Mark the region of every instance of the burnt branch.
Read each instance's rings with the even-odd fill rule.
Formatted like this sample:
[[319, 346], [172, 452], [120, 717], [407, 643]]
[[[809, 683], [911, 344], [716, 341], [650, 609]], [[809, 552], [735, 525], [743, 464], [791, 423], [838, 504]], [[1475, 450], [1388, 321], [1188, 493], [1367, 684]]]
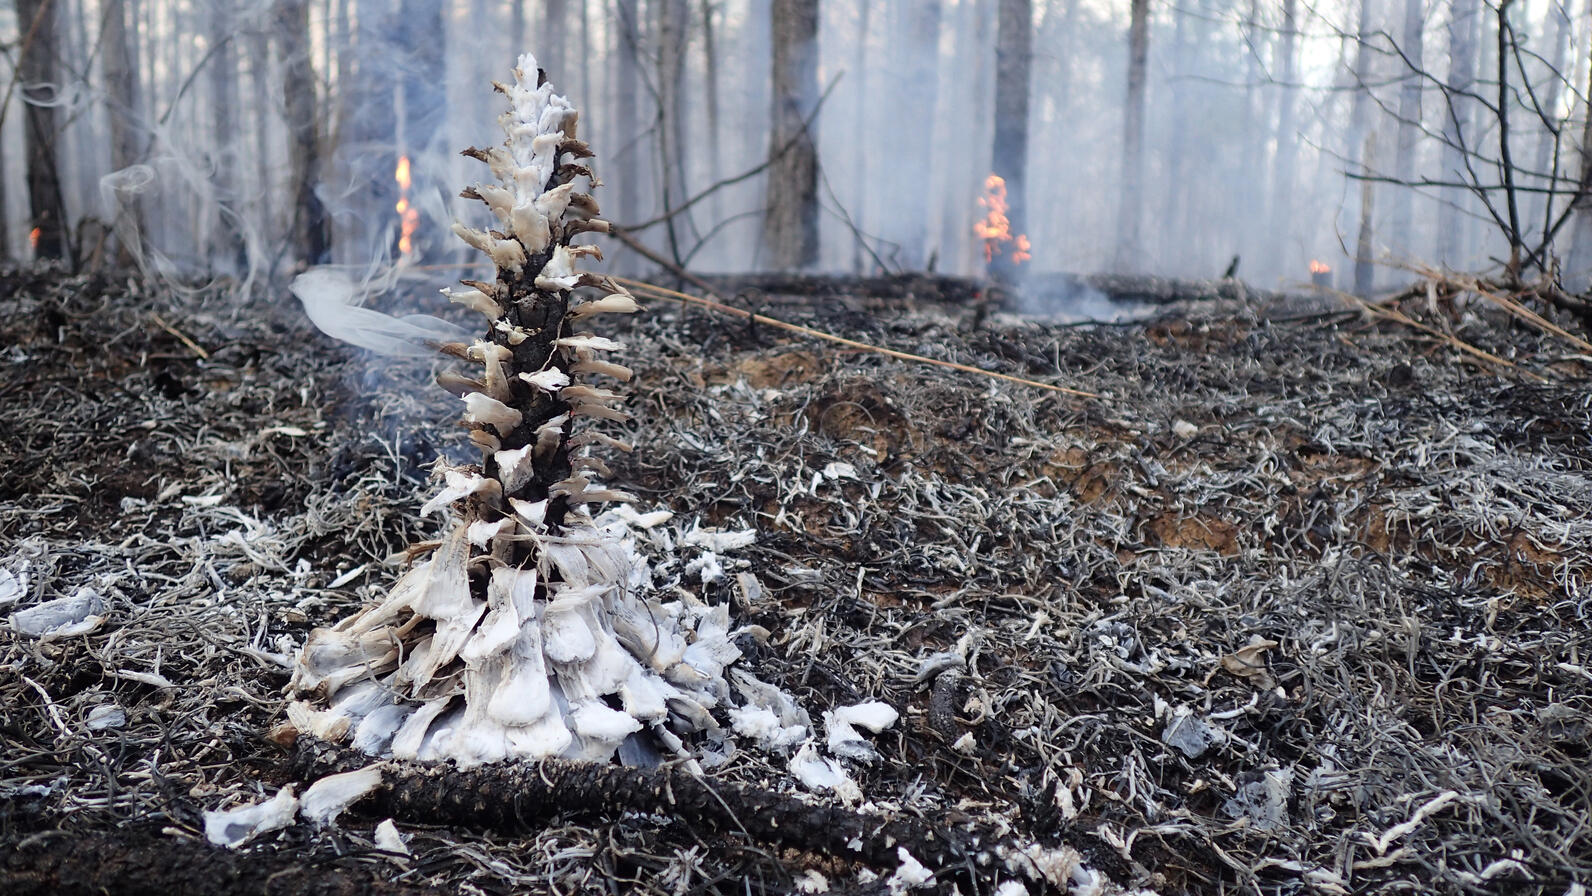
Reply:
[[[887, 818], [745, 784], [705, 778], [677, 765], [649, 769], [564, 760], [486, 765], [466, 771], [449, 765], [389, 763], [384, 783], [365, 805], [373, 813], [407, 821], [518, 833], [554, 819], [614, 819], [631, 812], [664, 814], [699, 829], [856, 861], [879, 868], [896, 868], [901, 847], [929, 866], [972, 868], [977, 853], [995, 850], [1003, 839], [992, 829], [978, 824], [956, 829], [909, 816]], [[368, 766], [371, 757], [309, 738], [298, 739], [292, 774], [304, 782]]]

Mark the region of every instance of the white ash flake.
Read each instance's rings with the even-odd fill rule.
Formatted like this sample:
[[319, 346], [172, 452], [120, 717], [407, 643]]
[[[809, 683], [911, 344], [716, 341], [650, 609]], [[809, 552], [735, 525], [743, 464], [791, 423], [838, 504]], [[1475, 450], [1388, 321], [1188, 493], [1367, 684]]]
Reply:
[[97, 591], [90, 587], [82, 586], [71, 596], [56, 599], [14, 611], [9, 618], [10, 625], [19, 634], [46, 642], [90, 633], [100, 628], [105, 619], [106, 602]]
[[316, 781], [305, 791], [299, 802], [299, 810], [305, 819], [319, 826], [331, 824], [348, 807], [377, 788], [383, 782], [383, 771], [379, 766], [373, 765], [358, 770], [327, 776]]
[[97, 706], [90, 710], [84, 722], [85, 728], [91, 731], [96, 731], [121, 728], [126, 725], [127, 718], [125, 710], [115, 703], [109, 703]]
[[828, 751], [833, 755], [861, 762], [872, 762], [879, 758], [877, 751], [855, 728], [859, 726], [875, 734], [894, 724], [898, 717], [897, 711], [886, 703], [873, 701], [824, 712]]
[[933, 886], [935, 875], [920, 862], [903, 846], [897, 850], [899, 865], [886, 881], [889, 892], [894, 896], [899, 896], [912, 890]]
[[860, 789], [843, 765], [837, 760], [821, 756], [810, 740], [789, 761], [789, 771], [808, 789], [816, 791], [831, 791], [845, 803], [853, 804], [860, 800], [862, 795]]
[[411, 852], [407, 844], [407, 840], [398, 829], [393, 819], [382, 820], [375, 828], [373, 834], [373, 841], [376, 848], [382, 851], [404, 856], [410, 856]]
[[821, 894], [829, 892], [830, 886], [827, 878], [821, 873], [814, 869], [808, 869], [796, 878], [795, 883], [798, 892], [804, 894]]
[[0, 569], [0, 606], [7, 606], [20, 600], [26, 593], [26, 576], [19, 577], [8, 570]]
[[207, 840], [213, 845], [236, 849], [246, 844], [259, 835], [284, 828], [292, 823], [298, 809], [299, 802], [291, 785], [280, 790], [272, 799], [223, 811], [208, 811], [204, 813], [204, 827]]

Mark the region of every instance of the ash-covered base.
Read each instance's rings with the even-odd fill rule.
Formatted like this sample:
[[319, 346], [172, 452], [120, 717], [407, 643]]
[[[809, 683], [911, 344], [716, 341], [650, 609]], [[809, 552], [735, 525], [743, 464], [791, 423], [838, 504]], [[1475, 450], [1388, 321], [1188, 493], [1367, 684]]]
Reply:
[[731, 689], [723, 669], [741, 655], [731, 640], [727, 607], [702, 605], [686, 594], [669, 601], [641, 597], [651, 589], [650, 570], [621, 514], [611, 513], [538, 537], [542, 548], [539, 567], [493, 569], [485, 602], [471, 599], [467, 568], [471, 534], [480, 524], [459, 523], [430, 558], [405, 573], [385, 599], [332, 628], [315, 630], [301, 651], [292, 689], [314, 697], [289, 705], [290, 727], [377, 756], [423, 760], [452, 760], [464, 768], [507, 759], [608, 759], [617, 751], [628, 762], [655, 762], [658, 750], [684, 754], [683, 737], [703, 733], [716, 738], [720, 727], [710, 711], [729, 702]]

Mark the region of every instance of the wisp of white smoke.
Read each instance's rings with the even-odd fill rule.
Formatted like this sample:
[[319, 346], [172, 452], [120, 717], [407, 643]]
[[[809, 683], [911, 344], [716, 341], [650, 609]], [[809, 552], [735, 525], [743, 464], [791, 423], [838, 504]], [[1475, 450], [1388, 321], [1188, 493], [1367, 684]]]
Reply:
[[457, 342], [469, 343], [474, 336], [455, 324], [429, 315], [417, 314], [396, 317], [354, 304], [364, 293], [344, 272], [330, 267], [316, 267], [303, 272], [292, 281], [289, 288], [299, 300], [311, 321], [327, 335], [382, 355], [408, 357], [417, 357], [433, 354], [440, 343]]

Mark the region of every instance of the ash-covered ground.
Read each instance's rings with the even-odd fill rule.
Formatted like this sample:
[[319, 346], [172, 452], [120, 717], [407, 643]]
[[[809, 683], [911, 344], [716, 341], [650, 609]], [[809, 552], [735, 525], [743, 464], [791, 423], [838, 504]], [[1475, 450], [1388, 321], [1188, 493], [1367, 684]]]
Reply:
[[[1064, 888], [1189, 893], [1577, 892], [1592, 881], [1592, 588], [1592, 358], [1483, 304], [1410, 303], [1418, 329], [1352, 308], [1305, 313], [1228, 301], [1170, 307], [1146, 322], [1066, 326], [994, 316], [973, 332], [969, 308], [910, 291], [890, 297], [760, 295], [756, 309], [871, 343], [1099, 393], [1088, 400], [858, 352], [658, 301], [620, 329], [636, 376], [613, 481], [676, 515], [668, 527], [756, 530], [756, 543], [707, 558], [701, 544], [654, 556], [659, 587], [731, 604], [749, 670], [793, 693], [812, 714], [869, 699], [890, 702], [902, 719], [873, 740], [881, 759], [853, 766], [868, 816], [917, 819], [948, 834], [973, 829], [1049, 849]], [[419, 516], [436, 456], [467, 458], [454, 400], [430, 383], [432, 364], [369, 358], [315, 333], [288, 301], [171, 294], [138, 283], [31, 269], [0, 274], [0, 893], [320, 893], [753, 892], [989, 892], [1010, 881], [1037, 893], [1050, 886], [1011, 862], [940, 867], [915, 891], [901, 869], [699, 826], [666, 805], [609, 816], [575, 809], [519, 828], [415, 813], [395, 819], [409, 855], [375, 849], [376, 814], [358, 804], [332, 828], [297, 823], [233, 853], [207, 845], [202, 812], [257, 801], [295, 780], [295, 749], [266, 739], [283, 712], [286, 658], [306, 634], [386, 592], [409, 544], [436, 537], [442, 521]], [[811, 799], [776, 755], [745, 748], [709, 778]], [[83, 633], [40, 639], [37, 605], [75, 596]]]

